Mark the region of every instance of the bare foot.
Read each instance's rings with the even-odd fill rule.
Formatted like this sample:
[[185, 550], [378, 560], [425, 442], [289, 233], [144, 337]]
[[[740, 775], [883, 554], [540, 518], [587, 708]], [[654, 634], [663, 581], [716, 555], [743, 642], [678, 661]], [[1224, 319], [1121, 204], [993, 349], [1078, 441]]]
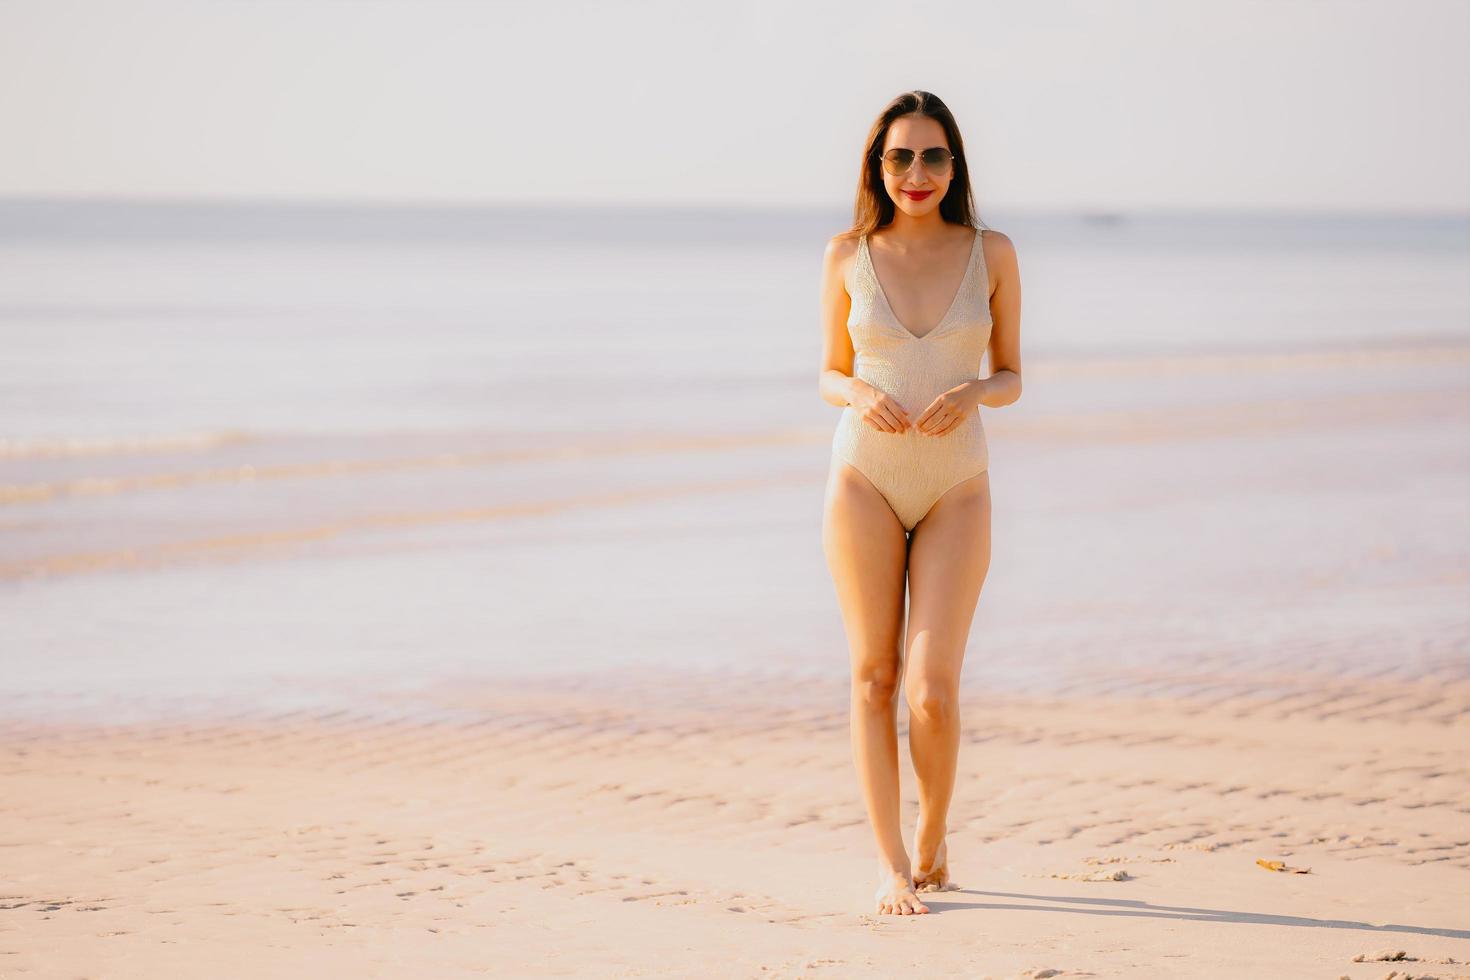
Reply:
[[930, 911], [915, 895], [911, 879], [908, 874], [880, 869], [879, 885], [875, 897], [878, 912], [884, 914], [924, 914]]
[[951, 881], [947, 865], [947, 838], [941, 840], [932, 865], [926, 869], [921, 865], [915, 872], [913, 878], [916, 893], [945, 890], [951, 887]]

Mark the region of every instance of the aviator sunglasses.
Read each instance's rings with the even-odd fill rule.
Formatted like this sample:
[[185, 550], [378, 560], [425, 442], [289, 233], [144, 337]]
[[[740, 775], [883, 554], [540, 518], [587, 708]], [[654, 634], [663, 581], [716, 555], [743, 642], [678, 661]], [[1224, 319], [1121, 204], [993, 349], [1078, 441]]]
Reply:
[[[907, 148], [892, 148], [882, 156], [883, 165], [889, 174], [899, 176], [905, 174], [913, 165], [916, 155], [914, 150]], [[923, 150], [919, 157], [927, 171], [937, 174], [943, 174], [949, 170], [953, 161], [953, 154], [945, 147], [932, 147]]]

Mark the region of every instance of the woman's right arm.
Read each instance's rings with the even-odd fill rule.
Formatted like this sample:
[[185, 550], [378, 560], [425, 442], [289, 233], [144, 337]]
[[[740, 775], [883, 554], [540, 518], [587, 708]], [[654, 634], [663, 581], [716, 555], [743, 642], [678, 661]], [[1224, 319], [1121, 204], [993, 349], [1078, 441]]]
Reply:
[[846, 324], [850, 313], [851, 301], [846, 289], [843, 275], [844, 263], [854, 249], [851, 241], [833, 238], [827, 244], [823, 260], [820, 301], [823, 345], [822, 366], [819, 378], [819, 395], [829, 403], [842, 408], [852, 403], [854, 351]]
[[819, 377], [819, 392], [824, 401], [840, 407], [853, 406], [863, 421], [880, 431], [896, 433], [907, 429], [910, 423], [902, 407], [884, 392], [853, 376], [855, 355], [847, 325], [851, 309], [851, 299], [846, 289], [844, 271], [856, 249], [856, 239], [832, 238], [828, 243], [824, 255], [820, 297], [823, 342], [822, 365]]

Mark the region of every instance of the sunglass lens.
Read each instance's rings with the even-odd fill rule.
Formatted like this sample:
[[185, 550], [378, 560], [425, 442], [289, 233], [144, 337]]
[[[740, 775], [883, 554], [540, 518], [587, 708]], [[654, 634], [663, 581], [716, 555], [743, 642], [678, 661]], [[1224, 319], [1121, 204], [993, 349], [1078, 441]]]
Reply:
[[942, 172], [948, 169], [951, 161], [951, 155], [947, 149], [937, 147], [924, 150], [922, 157], [925, 168], [935, 172]]
[[910, 149], [904, 148], [897, 148], [888, 152], [884, 157], [885, 165], [889, 173], [896, 175], [904, 174], [912, 165], [915, 153]]

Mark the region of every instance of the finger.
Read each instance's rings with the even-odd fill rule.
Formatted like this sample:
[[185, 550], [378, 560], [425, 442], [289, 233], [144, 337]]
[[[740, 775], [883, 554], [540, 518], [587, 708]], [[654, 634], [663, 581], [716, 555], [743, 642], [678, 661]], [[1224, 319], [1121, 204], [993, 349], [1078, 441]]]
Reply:
[[929, 434], [934, 434], [946, 425], [950, 417], [948, 412], [940, 412], [931, 418], [928, 426], [925, 431]]
[[907, 427], [908, 423], [906, 418], [903, 414], [901, 408], [895, 405], [885, 406], [886, 417], [890, 420], [894, 427], [894, 431], [902, 431]]
[[947, 399], [942, 396], [934, 401], [926, 413], [929, 417], [929, 421], [931, 427], [940, 423], [953, 410]]
[[932, 433], [934, 435], [944, 435], [956, 427], [961, 419], [961, 416], [955, 416], [949, 420], [942, 428]]

